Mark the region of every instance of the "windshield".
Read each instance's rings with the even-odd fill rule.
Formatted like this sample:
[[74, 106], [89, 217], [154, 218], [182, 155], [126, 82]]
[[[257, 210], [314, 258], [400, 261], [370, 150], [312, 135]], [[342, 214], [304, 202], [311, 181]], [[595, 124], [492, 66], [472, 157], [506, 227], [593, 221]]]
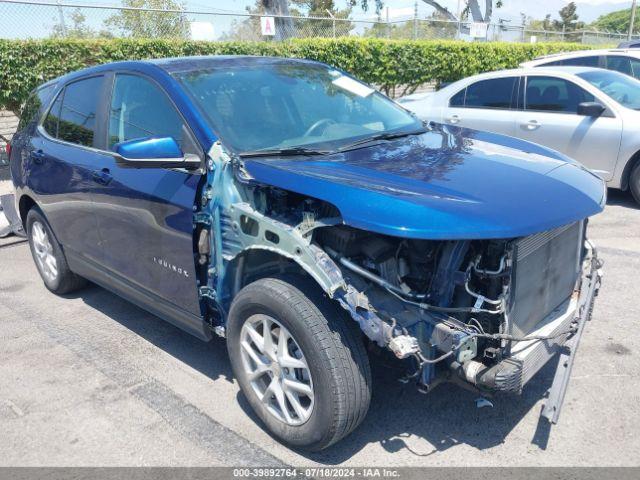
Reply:
[[581, 78], [587, 81], [614, 100], [625, 107], [636, 110], [640, 110], [640, 81], [626, 75], [617, 72], [606, 70], [596, 70], [576, 74]]
[[209, 119], [211, 126], [227, 145], [239, 152], [306, 147], [334, 150], [354, 141], [387, 133], [414, 132], [423, 126], [419, 120], [373, 89], [336, 70], [321, 64], [285, 62], [253, 67], [236, 66], [181, 73], [176, 76]]

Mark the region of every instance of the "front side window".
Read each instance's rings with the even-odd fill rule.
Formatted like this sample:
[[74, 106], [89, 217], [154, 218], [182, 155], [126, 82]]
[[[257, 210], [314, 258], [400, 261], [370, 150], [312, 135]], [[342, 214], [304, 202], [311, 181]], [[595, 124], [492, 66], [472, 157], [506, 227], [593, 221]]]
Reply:
[[155, 83], [142, 77], [128, 74], [116, 74], [109, 115], [109, 148], [113, 149], [116, 144], [131, 140], [155, 137], [172, 137], [184, 148], [186, 131], [183, 120], [167, 96]]
[[585, 102], [591, 102], [595, 101], [594, 96], [572, 82], [560, 78], [540, 76], [529, 76], [527, 80], [525, 95], [525, 110], [546, 111], [564, 113], [577, 113], [578, 104]]
[[284, 149], [313, 145], [317, 148], [336, 149], [355, 141], [389, 132], [395, 133], [422, 128], [421, 121], [373, 89], [332, 68], [318, 63], [287, 62], [244, 66], [232, 65], [175, 74], [210, 122], [211, 128], [231, 147], [240, 152], [271, 149]]
[[614, 71], [606, 70], [595, 70], [578, 74], [579, 77], [585, 80], [611, 98], [625, 107], [636, 110], [640, 110], [640, 81], [628, 76]]
[[77, 81], [67, 85], [61, 95], [62, 101], [57, 128], [57, 138], [72, 143], [85, 146], [93, 146], [96, 127], [96, 121], [99, 98], [103, 77], [93, 77], [88, 79]]
[[511, 105], [513, 92], [515, 88], [517, 77], [508, 77], [504, 78], [500, 78], [480, 81], [468, 86], [466, 91], [465, 104], [466, 108], [510, 109]]

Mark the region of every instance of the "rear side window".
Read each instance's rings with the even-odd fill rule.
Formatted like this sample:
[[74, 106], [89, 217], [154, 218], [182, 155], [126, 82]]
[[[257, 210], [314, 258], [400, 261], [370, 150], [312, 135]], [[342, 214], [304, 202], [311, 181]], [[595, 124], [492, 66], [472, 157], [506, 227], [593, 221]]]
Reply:
[[547, 111], [565, 113], [576, 113], [578, 104], [584, 102], [592, 102], [596, 100], [592, 95], [580, 87], [569, 81], [560, 78], [539, 76], [541, 77], [528, 77], [525, 95], [525, 110]]
[[57, 139], [58, 133], [58, 128], [60, 113], [62, 102], [63, 96], [63, 92], [60, 92], [57, 97], [55, 101], [51, 107], [43, 123], [43, 127], [48, 134], [53, 137]]
[[509, 109], [511, 107], [513, 92], [517, 81], [517, 77], [507, 77], [503, 78], [485, 80], [469, 85], [466, 90], [464, 105], [467, 108]]
[[450, 107], [463, 107], [465, 98], [466, 88], [460, 91], [453, 96], [451, 98], [449, 104]]
[[188, 145], [186, 128], [181, 117], [166, 94], [154, 83], [142, 77], [127, 74], [116, 75], [109, 115], [109, 148], [113, 149], [116, 144], [130, 140], [154, 137], [173, 137], [185, 151], [185, 142]]
[[634, 77], [635, 78], [640, 78], [640, 60], [634, 58], [622, 56], [617, 56], [607, 56], [607, 69], [617, 71]]
[[97, 112], [103, 77], [93, 77], [88, 79], [77, 81], [66, 86], [55, 101], [46, 118], [43, 126], [48, 133], [56, 138], [72, 143], [85, 146], [93, 146], [95, 137]]
[[47, 103], [55, 85], [48, 85], [48, 86], [37, 89], [30, 94], [22, 109], [17, 130], [20, 131], [24, 129], [33, 122], [38, 120], [40, 112], [42, 111], [43, 106]]
[[576, 66], [599, 67], [599, 56], [586, 56], [584, 57], [578, 57], [566, 59], [563, 61], [562, 65], [567, 66]]

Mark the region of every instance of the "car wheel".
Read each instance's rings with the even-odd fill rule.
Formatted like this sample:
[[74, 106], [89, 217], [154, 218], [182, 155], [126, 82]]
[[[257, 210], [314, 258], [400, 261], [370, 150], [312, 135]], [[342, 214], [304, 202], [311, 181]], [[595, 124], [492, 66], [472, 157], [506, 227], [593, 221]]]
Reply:
[[369, 407], [371, 391], [371, 376], [369, 362], [359, 329], [353, 321], [321, 292], [314, 283], [301, 277], [262, 279], [246, 286], [237, 294], [230, 308], [227, 326], [227, 342], [232, 368], [242, 391], [253, 409], [272, 434], [288, 446], [316, 451], [335, 443], [355, 429], [364, 418]]
[[48, 289], [54, 293], [59, 294], [69, 293], [80, 288], [86, 284], [86, 280], [70, 271], [63, 252], [43, 214], [36, 208], [32, 208], [27, 215], [26, 225], [30, 248], [39, 273]]
[[640, 205], [640, 160], [635, 166], [632, 171], [629, 180], [629, 186], [632, 194], [636, 202]]

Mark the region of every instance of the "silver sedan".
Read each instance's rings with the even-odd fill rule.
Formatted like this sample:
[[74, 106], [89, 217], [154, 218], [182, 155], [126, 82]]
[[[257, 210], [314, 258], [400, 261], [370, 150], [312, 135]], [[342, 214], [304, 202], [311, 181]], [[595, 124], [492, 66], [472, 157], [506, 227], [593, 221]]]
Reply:
[[473, 76], [456, 82], [434, 93], [415, 94], [401, 98], [398, 102], [424, 119], [446, 124], [493, 132], [516, 137], [555, 149], [580, 162], [603, 178], [609, 187], [632, 191], [636, 202], [640, 202], [640, 81], [617, 72], [587, 67], [538, 67], [499, 71]]

